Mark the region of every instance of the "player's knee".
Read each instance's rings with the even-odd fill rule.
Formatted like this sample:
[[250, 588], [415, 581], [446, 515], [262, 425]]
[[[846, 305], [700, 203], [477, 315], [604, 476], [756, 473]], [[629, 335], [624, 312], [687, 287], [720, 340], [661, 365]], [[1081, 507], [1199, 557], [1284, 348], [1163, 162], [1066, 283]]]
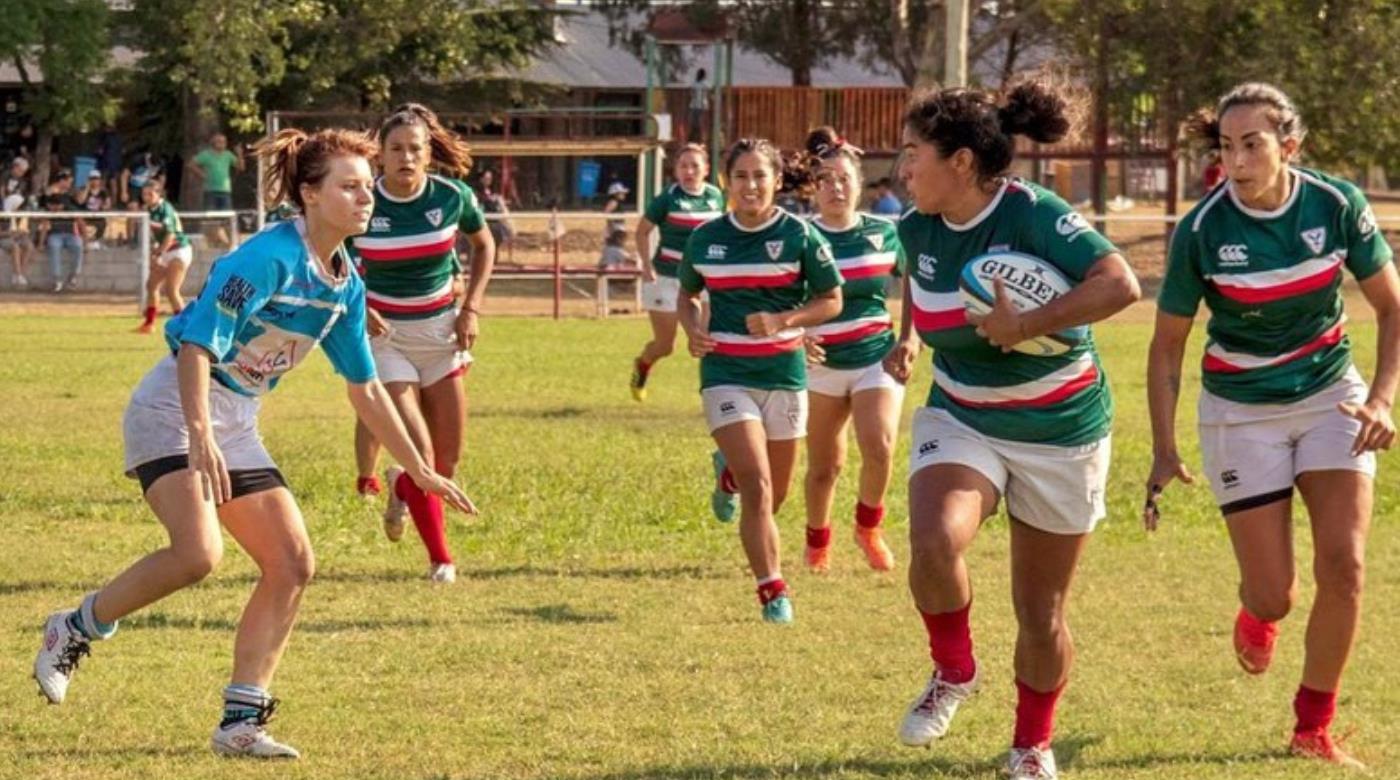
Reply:
[[207, 539], [194, 540], [173, 546], [172, 550], [176, 557], [175, 571], [180, 580], [186, 585], [197, 583], [211, 574], [218, 566], [222, 560], [223, 548], [221, 539], [215, 535]]
[[812, 464], [809, 468], [807, 478], [813, 486], [824, 488], [830, 488], [835, 485], [843, 468], [843, 464], [839, 459], [824, 463]]
[[1297, 598], [1297, 586], [1295, 581], [1286, 585], [1277, 585], [1266, 587], [1247, 588], [1245, 592], [1245, 608], [1256, 618], [1265, 622], [1275, 622], [1281, 620], [1289, 614]]
[[938, 571], [951, 571], [961, 556], [963, 551], [951, 535], [943, 529], [936, 528], [911, 529], [911, 552], [912, 564], [923, 569]]
[[1015, 611], [1019, 632], [1036, 643], [1052, 643], [1065, 631], [1063, 598], [1051, 596], [1039, 596], [1031, 598], [1017, 600]]
[[1319, 592], [1325, 592], [1332, 598], [1359, 602], [1364, 584], [1365, 574], [1363, 557], [1358, 553], [1350, 549], [1318, 553], [1314, 566], [1316, 583]]
[[290, 588], [299, 590], [306, 587], [313, 578], [315, 571], [315, 559], [312, 550], [308, 547], [298, 547], [286, 551], [279, 556], [274, 566], [264, 570], [264, 576], [274, 576], [280, 582]]

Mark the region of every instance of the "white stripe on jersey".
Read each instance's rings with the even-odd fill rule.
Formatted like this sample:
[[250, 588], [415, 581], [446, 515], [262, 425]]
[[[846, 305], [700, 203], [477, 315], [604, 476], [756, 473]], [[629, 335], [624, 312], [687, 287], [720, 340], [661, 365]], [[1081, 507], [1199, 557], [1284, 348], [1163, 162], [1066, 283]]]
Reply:
[[925, 290], [917, 284], [909, 284], [913, 306], [924, 311], [946, 311], [964, 308], [959, 292], [932, 292]]
[[895, 253], [891, 251], [865, 254], [852, 257], [837, 259], [838, 268], [843, 271], [867, 267], [890, 265], [895, 263]]
[[424, 295], [403, 297], [397, 297], [375, 292], [370, 290], [366, 290], [366, 296], [367, 300], [403, 305], [418, 305], [431, 303], [451, 293], [452, 287], [452, 278], [449, 276], [446, 282], [434, 291]]
[[393, 237], [375, 238], [364, 236], [357, 236], [353, 239], [356, 249], [381, 250], [392, 250], [439, 243], [450, 239], [454, 236], [458, 225], [453, 224], [432, 232]]
[[798, 273], [800, 265], [796, 262], [784, 263], [728, 264], [694, 264], [695, 270], [708, 278], [758, 277], [777, 276], [783, 276]]
[[1038, 379], [1016, 385], [992, 387], [963, 384], [953, 379], [934, 364], [934, 382], [945, 392], [955, 397], [976, 403], [993, 403], [1027, 401], [1043, 397], [1094, 369], [1092, 356], [1086, 353], [1074, 362]]
[[830, 322], [815, 326], [806, 329], [807, 334], [812, 336], [833, 335], [853, 331], [874, 324], [889, 324], [893, 321], [887, 312], [878, 315], [874, 315], [841, 322]]
[[1343, 263], [1348, 251], [1343, 249], [1337, 249], [1325, 257], [1311, 259], [1286, 268], [1237, 274], [1213, 274], [1206, 277], [1218, 285], [1254, 289], [1268, 289], [1315, 276], [1334, 269]]
[[715, 341], [728, 344], [768, 344], [788, 341], [802, 337], [804, 332], [802, 328], [788, 328], [770, 336], [760, 336], [712, 332], [708, 335]]

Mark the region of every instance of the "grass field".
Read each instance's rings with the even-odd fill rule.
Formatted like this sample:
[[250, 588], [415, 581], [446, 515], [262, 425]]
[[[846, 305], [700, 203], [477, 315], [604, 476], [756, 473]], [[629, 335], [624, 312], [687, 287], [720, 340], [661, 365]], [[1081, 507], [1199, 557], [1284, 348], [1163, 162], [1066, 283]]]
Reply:
[[[973, 551], [974, 635], [986, 673], [984, 691], [963, 709], [951, 735], [929, 751], [910, 751], [895, 742], [895, 724], [929, 672], [924, 633], [905, 586], [907, 508], [901, 475], [888, 503], [901, 572], [882, 576], [866, 570], [848, 536], [853, 481], [842, 484], [835, 565], [826, 577], [801, 572], [801, 492], [780, 514], [798, 622], [788, 629], [761, 624], [735, 531], [708, 518], [708, 450], [691, 359], [674, 358], [656, 370], [651, 401], [639, 406], [627, 397], [625, 372], [647, 329], [643, 321], [488, 319], [470, 382], [473, 407], [463, 478], [484, 514], [469, 525], [454, 517], [450, 533], [462, 574], [455, 586], [431, 587], [416, 538], [392, 546], [381, 535], [376, 511], [352, 498], [351, 413], [339, 383], [319, 356], [290, 377], [264, 407], [264, 435], [302, 503], [318, 552], [319, 569], [273, 692], [284, 700], [274, 733], [303, 750], [303, 761], [273, 766], [220, 762], [206, 747], [230, 664], [232, 631], [254, 570], [231, 542], [223, 568], [206, 582], [136, 615], [85, 661], [63, 708], [44, 705], [28, 677], [41, 621], [163, 540], [132, 483], [121, 476], [120, 415], [131, 387], [161, 352], [155, 341], [127, 334], [131, 317], [0, 314], [0, 545], [0, 778], [326, 778], [655, 780], [805, 778], [989, 778], [997, 775], [1012, 728], [1011, 617], [1005, 522], [990, 522]], [[1236, 606], [1234, 562], [1205, 485], [1168, 494], [1164, 529], [1148, 538], [1137, 520], [1149, 448], [1142, 375], [1150, 324], [1140, 313], [1097, 329], [1119, 406], [1109, 517], [1086, 552], [1071, 611], [1079, 661], [1061, 707], [1056, 748], [1065, 776], [1090, 780], [1141, 778], [1316, 778], [1342, 774], [1284, 756], [1310, 589], [1308, 534], [1298, 525], [1304, 601], [1285, 623], [1274, 671], [1248, 680], [1232, 660], [1229, 631]], [[1393, 529], [1400, 475], [1391, 457], [1383, 458], [1363, 632], [1343, 690], [1339, 729], [1358, 728], [1349, 745], [1383, 777], [1400, 776], [1400, 672], [1392, 650], [1400, 629], [1400, 538]], [[1373, 361], [1374, 328], [1361, 321], [1351, 327], [1365, 371]], [[1194, 392], [1183, 410], [1183, 444], [1195, 463]], [[905, 417], [927, 389], [928, 369], [922, 365]]]

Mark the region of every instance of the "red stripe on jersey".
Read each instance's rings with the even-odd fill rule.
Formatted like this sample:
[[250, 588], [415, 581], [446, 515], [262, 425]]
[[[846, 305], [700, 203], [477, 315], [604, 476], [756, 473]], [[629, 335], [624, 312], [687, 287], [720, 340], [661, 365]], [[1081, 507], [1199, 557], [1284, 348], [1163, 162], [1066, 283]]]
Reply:
[[394, 303], [367, 298], [366, 302], [368, 307], [380, 312], [408, 314], [429, 312], [450, 306], [453, 302], [453, 295], [449, 293], [443, 296], [422, 303], [408, 304]]
[[712, 219], [714, 215], [706, 216], [694, 216], [689, 214], [672, 212], [667, 214], [666, 218], [666, 222], [674, 226], [685, 228], [694, 228]]
[[1209, 351], [1203, 356], [1202, 367], [1204, 371], [1215, 373], [1241, 373], [1246, 371], [1282, 365], [1339, 343], [1344, 336], [1343, 326], [1339, 323], [1315, 339], [1296, 350], [1279, 356], [1273, 360], [1251, 366], [1232, 363], [1228, 359], [1213, 355]]
[[1340, 273], [1341, 265], [1337, 264], [1319, 273], [1282, 284], [1269, 287], [1256, 288], [1226, 285], [1217, 283], [1216, 288], [1222, 295], [1239, 302], [1249, 304], [1265, 303], [1309, 293], [1329, 286]]
[[891, 330], [892, 326], [889, 321], [868, 323], [852, 329], [818, 336], [821, 344], [837, 344], [855, 341]]
[[930, 311], [920, 309], [915, 305], [912, 309], [914, 327], [921, 332], [938, 331], [967, 325], [966, 310], [962, 308]]
[[455, 236], [439, 242], [392, 249], [378, 249], [358, 248], [359, 253], [364, 259], [372, 261], [395, 261], [420, 259], [446, 253], [454, 247], [455, 241]]
[[862, 279], [890, 274], [896, 264], [892, 262], [885, 264], [866, 265], [849, 268], [841, 268], [840, 271], [844, 280]]
[[799, 336], [794, 338], [780, 341], [751, 343], [740, 343], [721, 341], [717, 341], [712, 354], [737, 357], [759, 357], [774, 356], [799, 350], [803, 348], [803, 338]]
[[1099, 377], [1097, 366], [1090, 362], [1084, 372], [1042, 395], [1033, 398], [995, 401], [976, 401], [955, 395], [945, 387], [940, 386], [944, 393], [961, 406], [973, 408], [1029, 408], [1049, 406], [1061, 402], [1094, 385]]
[[784, 287], [791, 285], [799, 279], [799, 272], [779, 274], [748, 276], [710, 276], [705, 279], [706, 286], [713, 290], [722, 290], [744, 288], [761, 288]]

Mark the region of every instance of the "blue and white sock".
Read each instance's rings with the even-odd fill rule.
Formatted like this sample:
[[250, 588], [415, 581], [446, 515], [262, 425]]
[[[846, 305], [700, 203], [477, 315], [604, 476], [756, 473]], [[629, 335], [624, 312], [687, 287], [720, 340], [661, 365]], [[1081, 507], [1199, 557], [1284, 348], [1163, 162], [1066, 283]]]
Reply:
[[223, 715], [220, 727], [225, 728], [241, 722], [255, 719], [270, 700], [270, 696], [266, 690], [258, 686], [246, 684], [232, 684], [224, 688], [223, 695], [224, 702]]
[[109, 639], [116, 631], [119, 623], [115, 621], [110, 624], [101, 623], [95, 616], [93, 610], [96, 596], [96, 592], [87, 595], [83, 600], [79, 608], [69, 615], [67, 622], [71, 630], [89, 640], [102, 640]]

